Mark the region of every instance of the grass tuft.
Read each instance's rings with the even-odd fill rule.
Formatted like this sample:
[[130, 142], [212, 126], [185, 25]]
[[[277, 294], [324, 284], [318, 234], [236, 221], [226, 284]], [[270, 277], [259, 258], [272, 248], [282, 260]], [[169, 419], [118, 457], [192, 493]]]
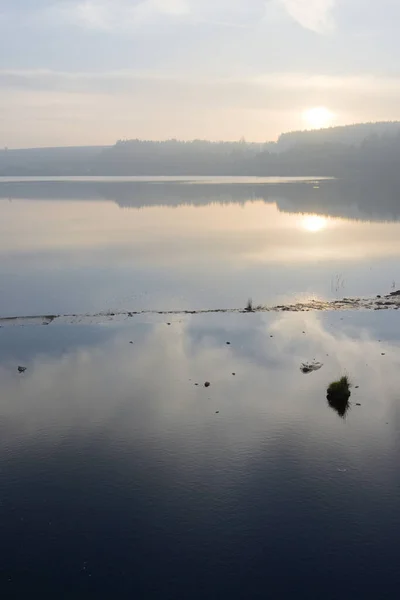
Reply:
[[338, 380], [331, 383], [329, 386], [327, 391], [328, 395], [345, 395], [350, 396], [350, 388], [351, 384], [350, 383], [349, 378], [346, 374]]
[[251, 298], [249, 298], [246, 306], [245, 309], [248, 312], [253, 312], [253, 302]]

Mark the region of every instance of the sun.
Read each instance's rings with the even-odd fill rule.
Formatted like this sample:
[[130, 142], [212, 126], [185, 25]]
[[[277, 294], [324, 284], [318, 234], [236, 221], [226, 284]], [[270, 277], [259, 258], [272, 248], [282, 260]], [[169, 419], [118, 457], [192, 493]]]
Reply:
[[305, 111], [303, 114], [303, 118], [309, 128], [314, 129], [318, 129], [330, 126], [335, 115], [326, 107], [321, 106], [319, 107], [315, 107]]
[[309, 232], [315, 233], [320, 231], [326, 228], [328, 223], [327, 219], [324, 217], [316, 215], [307, 215], [302, 218], [301, 225], [302, 228]]

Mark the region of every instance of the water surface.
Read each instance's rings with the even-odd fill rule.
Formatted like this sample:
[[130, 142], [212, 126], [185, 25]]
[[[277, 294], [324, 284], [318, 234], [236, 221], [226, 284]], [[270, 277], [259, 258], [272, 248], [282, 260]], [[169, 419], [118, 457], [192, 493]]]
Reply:
[[[400, 342], [396, 312], [312, 314], [195, 315], [171, 320], [137, 317], [133, 325], [24, 327], [0, 329], [0, 507], [1, 557], [0, 592], [2, 598], [159, 598], [290, 598], [301, 595], [311, 598], [395, 598], [399, 581], [398, 568], [400, 479], [398, 467]], [[345, 420], [326, 403], [326, 385], [346, 371], [354, 384]], [[324, 364], [318, 372], [302, 375], [300, 363], [316, 359]], [[22, 376], [16, 370], [20, 364], [28, 368]]]
[[[21, 319], [18, 326], [0, 328], [0, 598], [85, 599], [135, 598], [144, 599], [264, 598], [371, 599], [396, 597], [400, 581], [397, 562], [400, 523], [399, 400], [400, 341], [397, 311], [360, 312], [146, 315], [98, 320], [96, 325], [78, 317], [63, 325], [61, 319], [41, 328], [29, 324], [36, 320]], [[276, 304], [303, 300], [386, 294], [399, 285], [400, 229], [397, 194], [390, 186], [341, 181], [184, 178], [163, 180], [77, 179], [0, 181], [0, 317], [110, 311], [242, 308], [250, 295], [255, 304]], [[352, 383], [349, 406], [327, 403], [326, 392], [329, 383], [347, 373]], [[321, 370], [303, 375], [302, 362], [323, 362]]]
[[400, 282], [400, 232], [395, 199], [391, 189], [378, 190], [358, 184], [343, 182], [270, 178], [177, 178], [145, 180], [141, 178], [84, 178], [36, 180], [5, 180], [0, 181], [0, 316], [154, 309], [155, 310], [226, 308], [241, 308], [250, 296], [256, 304], [275, 304], [311, 298], [327, 299], [348, 296], [365, 296], [388, 292]]

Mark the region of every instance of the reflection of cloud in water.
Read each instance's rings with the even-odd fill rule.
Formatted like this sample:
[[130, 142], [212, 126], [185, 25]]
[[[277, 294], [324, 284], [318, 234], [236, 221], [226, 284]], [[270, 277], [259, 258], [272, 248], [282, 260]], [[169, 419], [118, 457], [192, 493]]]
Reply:
[[[284, 597], [294, 597], [301, 581], [305, 589], [318, 570], [322, 597], [333, 565], [341, 575], [340, 582], [332, 581], [339, 598], [344, 578], [352, 582], [357, 569], [365, 592], [365, 563], [371, 559], [376, 570], [376, 546], [384, 550], [384, 569], [394, 566], [396, 554], [388, 544], [388, 531], [396, 531], [397, 489], [397, 436], [381, 417], [397, 397], [392, 394], [398, 371], [398, 342], [385, 343], [386, 360], [377, 360], [374, 371], [363, 370], [363, 361], [380, 355], [380, 346], [367, 329], [352, 329], [333, 314], [261, 315], [200, 315], [173, 322], [140, 322], [133, 326], [100, 326], [106, 333], [92, 347], [70, 344], [63, 355], [54, 357], [54, 345], [46, 349], [42, 339], [58, 334], [60, 346], [66, 334], [63, 327], [35, 327], [33, 339], [41, 339], [41, 350], [26, 357], [27, 374], [18, 376], [15, 360], [3, 359], [0, 374], [2, 394], [0, 406], [0, 467], [7, 488], [3, 498], [11, 519], [2, 522], [9, 549], [2, 570], [22, 575], [31, 584], [53, 564], [61, 565], [56, 576], [66, 572], [66, 584], [80, 590], [85, 573], [78, 568], [81, 563], [93, 576], [90, 583], [97, 596], [115, 597], [115, 589], [128, 581], [134, 590], [147, 590], [152, 577], [157, 597], [185, 597], [194, 580], [213, 595], [216, 580], [223, 598], [235, 572], [249, 597], [256, 597], [260, 589], [285, 589]], [[326, 385], [345, 363], [363, 385], [363, 410], [352, 412], [344, 426], [326, 406]], [[324, 368], [306, 377], [298, 370], [302, 360], [317, 358], [325, 351]], [[6, 343], [11, 334], [23, 347], [27, 328], [0, 330], [0, 343]], [[372, 385], [377, 375], [385, 379], [385, 393], [376, 399]], [[171, 575], [184, 593], [175, 595], [165, 583]], [[367, 315], [375, 325], [390, 315]], [[297, 576], [285, 578], [287, 563]], [[208, 390], [201, 386], [206, 379], [212, 382]], [[328, 566], [325, 559], [327, 548], [331, 555]]]
[[[138, 328], [116, 329], [115, 337], [92, 348], [75, 348], [57, 359], [43, 353], [27, 360], [28, 372], [22, 377], [17, 375], [15, 364], [3, 364], [1, 369], [2, 391], [2, 436], [26, 444], [44, 430], [54, 438], [102, 430], [134, 446], [140, 441], [148, 445], [169, 437], [173, 446], [190, 447], [195, 439], [200, 443], [216, 435], [228, 448], [265, 446], [289, 434], [306, 439], [315, 444], [335, 444], [338, 433], [326, 409], [326, 388], [328, 383], [346, 372], [359, 385], [370, 418], [353, 435], [362, 437], [365, 430], [374, 431], [395, 398], [399, 356], [396, 343], [385, 343], [386, 357], [381, 357], [381, 344], [371, 338], [367, 330], [358, 331], [357, 337], [351, 327], [330, 325], [331, 313], [323, 317], [309, 313], [289, 315], [235, 315], [211, 318], [207, 316], [193, 317], [168, 327], [164, 323]], [[298, 368], [303, 361], [314, 359], [324, 362], [324, 368], [305, 378]], [[216, 409], [220, 411], [221, 422], [214, 422]], [[211, 387], [207, 390], [201, 385], [211, 380]]]
[[[391, 355], [391, 360], [384, 362], [381, 357], [382, 345], [378, 340], [371, 337], [368, 327], [358, 327], [352, 326], [353, 315], [346, 313], [342, 316], [337, 313], [328, 313], [322, 316], [315, 313], [296, 313], [292, 314], [279, 315], [274, 321], [273, 330], [279, 334], [276, 339], [281, 353], [298, 353], [299, 348], [308, 348], [318, 355], [314, 358], [321, 358], [325, 364], [323, 371], [325, 375], [332, 374], [331, 380], [343, 374], [349, 374], [351, 380], [353, 372], [358, 380], [368, 380], [368, 388], [375, 393], [378, 401], [396, 389], [396, 384], [387, 379], [387, 375], [392, 372], [393, 366], [399, 364], [398, 344], [385, 343], [385, 347]], [[298, 332], [306, 330], [306, 334], [301, 338], [293, 332]], [[302, 356], [306, 359], [313, 359], [313, 357]], [[329, 354], [328, 362], [324, 357]], [[374, 315], [370, 315], [371, 321]], [[395, 313], [392, 318], [396, 319]]]

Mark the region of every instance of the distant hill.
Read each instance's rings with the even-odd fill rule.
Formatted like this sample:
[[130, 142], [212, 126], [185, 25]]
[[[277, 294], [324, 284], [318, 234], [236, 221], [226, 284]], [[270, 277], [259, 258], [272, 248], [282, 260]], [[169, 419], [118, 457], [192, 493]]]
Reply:
[[281, 134], [276, 145], [278, 152], [283, 152], [298, 145], [344, 144], [351, 146], [359, 146], [371, 136], [386, 137], [386, 136], [393, 137], [400, 133], [400, 121], [393, 121], [387, 122], [365, 123], [333, 127], [314, 130], [297, 131]]
[[247, 176], [280, 176], [391, 177], [400, 179], [400, 122], [361, 124], [310, 131], [301, 131], [282, 134], [277, 143], [249, 143], [244, 140], [236, 142], [212, 142], [204, 140], [182, 141], [172, 139], [164, 141], [129, 140], [119, 141], [112, 146], [53, 148], [0, 151], [0, 176], [66, 176], [76, 175], [119, 176], [141, 175], [148, 176], [176, 176], [180, 175], [195, 176]]
[[41, 176], [72, 175], [78, 175], [89, 174], [93, 163], [100, 153], [108, 147], [104, 146], [94, 146], [80, 147], [73, 147], [37, 148], [12, 150], [6, 149], [0, 151], [0, 175], [7, 176], [12, 176], [37, 175]]

